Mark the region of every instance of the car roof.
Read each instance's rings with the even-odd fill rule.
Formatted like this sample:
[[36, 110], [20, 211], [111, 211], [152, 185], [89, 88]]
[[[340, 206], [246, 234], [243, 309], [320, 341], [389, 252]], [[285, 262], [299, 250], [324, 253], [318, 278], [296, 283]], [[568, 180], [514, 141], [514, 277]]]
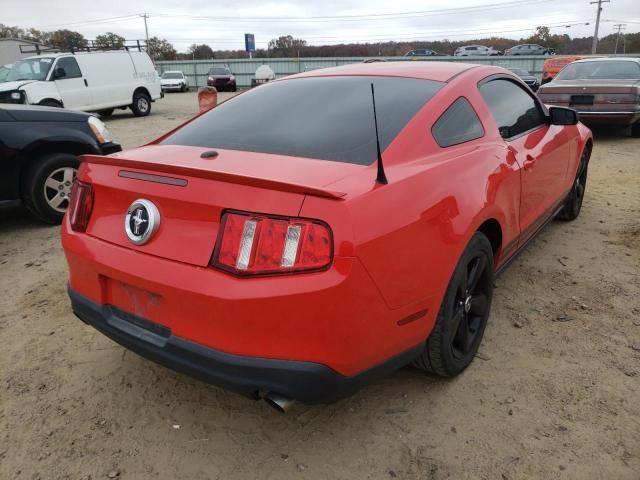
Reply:
[[446, 82], [452, 78], [463, 72], [473, 68], [481, 68], [481, 65], [458, 62], [436, 62], [430, 61], [426, 62], [406, 61], [391, 61], [389, 62], [379, 62], [351, 64], [337, 67], [332, 67], [320, 69], [293, 75], [285, 78], [298, 78], [315, 77], [338, 76], [383, 76], [413, 78], [443, 82]]
[[590, 58], [578, 60], [571, 63], [588, 63], [592, 62], [615, 61], [627, 61], [631, 62], [640, 63], [640, 58], [618, 57], [602, 57], [598, 58]]

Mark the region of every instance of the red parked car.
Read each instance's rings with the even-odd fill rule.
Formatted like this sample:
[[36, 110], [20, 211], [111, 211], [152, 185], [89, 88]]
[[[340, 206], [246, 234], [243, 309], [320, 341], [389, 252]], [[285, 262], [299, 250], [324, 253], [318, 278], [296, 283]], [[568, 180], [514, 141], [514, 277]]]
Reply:
[[457, 375], [470, 364], [479, 346], [489, 316], [494, 276], [553, 217], [570, 220], [579, 216], [593, 139], [571, 108], [546, 108], [517, 76], [502, 68], [458, 63], [385, 62], [317, 70], [271, 82], [225, 102], [143, 147], [106, 156], [84, 156], [61, 235], [70, 271], [69, 291], [74, 314], [127, 348], [174, 369], [287, 409], [293, 399], [309, 403], [333, 401], [353, 392], [373, 377], [411, 362], [426, 371], [445, 376]]

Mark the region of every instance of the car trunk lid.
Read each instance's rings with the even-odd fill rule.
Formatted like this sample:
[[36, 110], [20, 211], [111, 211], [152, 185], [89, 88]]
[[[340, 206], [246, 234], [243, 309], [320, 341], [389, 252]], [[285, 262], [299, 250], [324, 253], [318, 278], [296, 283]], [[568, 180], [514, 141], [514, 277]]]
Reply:
[[[152, 145], [107, 156], [83, 156], [85, 167], [82, 179], [91, 183], [94, 190], [94, 208], [86, 233], [111, 243], [168, 259], [200, 266], [208, 265], [214, 248], [222, 212], [229, 209], [294, 217], [298, 215], [305, 195], [315, 195], [339, 201], [345, 194], [323, 187], [363, 167], [355, 165], [265, 154], [218, 150], [216, 155], [205, 159], [200, 155], [212, 149], [178, 146]], [[160, 227], [146, 244], [137, 245], [130, 240], [125, 229], [125, 219], [129, 206], [138, 199], [148, 200], [156, 206], [160, 215]]]

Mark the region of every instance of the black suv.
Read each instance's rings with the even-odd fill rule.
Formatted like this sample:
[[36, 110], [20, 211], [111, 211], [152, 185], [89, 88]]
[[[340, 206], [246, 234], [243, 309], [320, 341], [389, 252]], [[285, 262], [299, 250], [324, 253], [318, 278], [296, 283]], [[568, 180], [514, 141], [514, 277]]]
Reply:
[[107, 154], [120, 151], [121, 147], [112, 141], [109, 132], [101, 121], [94, 116], [85, 113], [55, 108], [5, 104], [0, 107], [0, 206], [22, 203], [37, 217], [46, 223], [60, 223], [70, 202], [72, 185], [79, 162], [78, 154]]

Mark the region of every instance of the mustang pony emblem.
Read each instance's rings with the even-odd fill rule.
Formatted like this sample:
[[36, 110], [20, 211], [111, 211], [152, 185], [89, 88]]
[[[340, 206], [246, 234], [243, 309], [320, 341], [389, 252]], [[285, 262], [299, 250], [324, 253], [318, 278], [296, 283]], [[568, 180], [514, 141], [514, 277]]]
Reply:
[[125, 218], [125, 232], [129, 240], [136, 245], [141, 245], [146, 243], [150, 240], [152, 236], [157, 230], [160, 224], [160, 214], [158, 209], [151, 201], [144, 199], [138, 199], [131, 204], [128, 209]]

